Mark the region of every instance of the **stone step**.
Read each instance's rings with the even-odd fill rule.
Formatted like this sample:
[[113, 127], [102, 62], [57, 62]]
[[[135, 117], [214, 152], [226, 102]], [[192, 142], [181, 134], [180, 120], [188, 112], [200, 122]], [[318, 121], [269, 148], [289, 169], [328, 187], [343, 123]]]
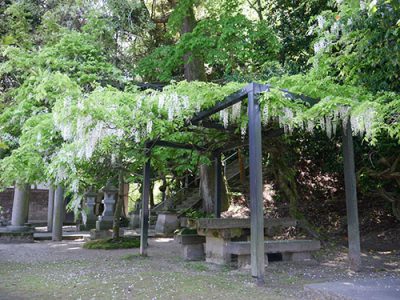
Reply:
[[[84, 232], [63, 232], [62, 237], [63, 240], [72, 240], [85, 239], [90, 237], [90, 233], [86, 231]], [[51, 240], [52, 239], [52, 235], [51, 232], [35, 232], [33, 236], [34, 236], [34, 240], [39, 241], [47, 240]]]

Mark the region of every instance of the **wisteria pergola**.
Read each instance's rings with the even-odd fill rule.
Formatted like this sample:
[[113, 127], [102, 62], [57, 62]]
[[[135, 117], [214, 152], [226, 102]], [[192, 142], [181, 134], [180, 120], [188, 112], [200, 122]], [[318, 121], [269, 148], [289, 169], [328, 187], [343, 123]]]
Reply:
[[[262, 131], [261, 114], [258, 97], [262, 93], [269, 92], [271, 86], [267, 84], [250, 83], [245, 87], [216, 103], [212, 108], [201, 111], [194, 115], [185, 125], [199, 125], [209, 117], [247, 98], [248, 102], [249, 155], [251, 232], [250, 240], [251, 244], [251, 275], [256, 278], [258, 284], [263, 284], [265, 272], [264, 239], [264, 220], [262, 191], [263, 187], [262, 164]], [[348, 251], [349, 265], [352, 270], [357, 271], [361, 267], [360, 248], [360, 241], [358, 215], [356, 181], [352, 132], [350, 122], [347, 122], [342, 131], [344, 166], [345, 189], [347, 213], [348, 233]], [[147, 247], [149, 216], [150, 174], [151, 170], [150, 160], [151, 156], [151, 149], [156, 146], [170, 147], [184, 149], [201, 149], [199, 145], [183, 144], [160, 140], [146, 142], [145, 153], [147, 158], [144, 168], [144, 174], [141, 225], [141, 232], [140, 255], [147, 255]], [[217, 153], [215, 163], [215, 216], [219, 219], [221, 211], [221, 199], [222, 171], [220, 154]], [[301, 100], [312, 106], [319, 101], [316, 99], [282, 90], [288, 99]]]

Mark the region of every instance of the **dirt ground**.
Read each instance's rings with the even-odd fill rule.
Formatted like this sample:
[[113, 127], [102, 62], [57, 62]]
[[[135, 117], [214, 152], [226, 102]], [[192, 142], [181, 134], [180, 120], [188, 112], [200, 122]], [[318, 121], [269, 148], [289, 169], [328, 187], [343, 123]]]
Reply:
[[266, 269], [266, 286], [261, 288], [255, 287], [248, 271], [240, 271], [226, 267], [219, 267], [202, 262], [184, 262], [180, 255], [180, 246], [171, 239], [158, 238], [149, 240], [149, 257], [143, 258], [138, 255], [138, 249], [118, 250], [90, 250], [82, 249], [83, 241], [43, 242], [36, 242], [32, 244], [0, 244], [0, 299], [173, 299], [307, 299], [311, 298], [303, 290], [303, 284], [358, 278], [400, 277], [400, 251], [363, 252], [363, 271], [356, 273], [347, 271], [346, 250], [343, 246], [325, 245], [323, 250], [316, 254], [312, 262], [271, 262]]

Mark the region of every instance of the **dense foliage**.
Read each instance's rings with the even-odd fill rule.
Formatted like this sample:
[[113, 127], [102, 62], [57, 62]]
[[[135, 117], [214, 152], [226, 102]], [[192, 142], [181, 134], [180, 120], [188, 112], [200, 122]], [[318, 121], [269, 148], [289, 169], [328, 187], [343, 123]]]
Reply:
[[[3, 1], [0, 7], [1, 54], [0, 59], [1, 104], [0, 125], [0, 182], [3, 187], [11, 185], [17, 180], [30, 183], [47, 182], [64, 184], [75, 197], [76, 208], [88, 186], [102, 186], [107, 179], [123, 172], [127, 181], [140, 182], [141, 169], [145, 160], [145, 142], [152, 139], [161, 139], [198, 144], [208, 150], [201, 153], [172, 149], [154, 149], [152, 163], [156, 178], [170, 174], [181, 176], [188, 173], [195, 174], [200, 163], [209, 162], [209, 153], [223, 145], [232, 138], [245, 138], [247, 122], [245, 101], [223, 111], [211, 118], [226, 128], [233, 126], [235, 131], [227, 133], [209, 129], [195, 129], [187, 123], [190, 117], [243, 87], [245, 81], [266, 80], [272, 84], [271, 91], [260, 97], [264, 127], [283, 127], [287, 133], [304, 129], [319, 134], [321, 128], [331, 139], [343, 124], [350, 122], [353, 134], [361, 136], [384, 156], [389, 148], [397, 150], [400, 142], [400, 99], [399, 95], [400, 53], [400, 9], [398, 1], [300, 1], [296, 8], [291, 1], [256, 1], [262, 5], [257, 7], [254, 1], [110, 1], [23, 1]], [[200, 82], [172, 81], [182, 79], [183, 57], [188, 54], [203, 61], [208, 80], [226, 84]], [[161, 81], [169, 84], [161, 91], [139, 89], [134, 83], [138, 81]], [[282, 88], [320, 100], [316, 105], [289, 98]], [[181, 26], [189, 11], [194, 11], [195, 25], [191, 32], [181, 33]], [[380, 140], [390, 141], [387, 148], [380, 146]], [[390, 188], [390, 198], [397, 199], [398, 195]], [[372, 174], [370, 167], [363, 174]]]

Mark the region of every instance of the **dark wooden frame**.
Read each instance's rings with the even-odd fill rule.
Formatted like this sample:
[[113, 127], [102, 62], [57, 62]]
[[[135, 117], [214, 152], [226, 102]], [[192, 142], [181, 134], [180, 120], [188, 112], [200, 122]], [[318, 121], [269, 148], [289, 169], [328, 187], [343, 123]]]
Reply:
[[[258, 285], [263, 285], [265, 272], [263, 199], [262, 194], [263, 184], [262, 171], [261, 114], [257, 96], [261, 93], [268, 92], [272, 86], [266, 84], [250, 83], [245, 87], [222, 100], [211, 108], [198, 113], [186, 122], [185, 126], [197, 125], [212, 115], [243, 100], [248, 98], [249, 136], [250, 190], [251, 212], [251, 273]], [[360, 240], [358, 218], [356, 182], [354, 158], [353, 139], [349, 121], [343, 130], [343, 150], [346, 200], [348, 224], [349, 258], [350, 268], [355, 271], [359, 270], [361, 265], [360, 252]], [[143, 199], [141, 225], [141, 238], [140, 255], [147, 255], [147, 245], [149, 210], [150, 168], [150, 158], [151, 148], [155, 146], [161, 146], [192, 150], [205, 150], [197, 145], [175, 143], [159, 140], [146, 143], [146, 153], [147, 159], [144, 168]], [[215, 216], [220, 218], [221, 208], [221, 194], [222, 178], [221, 155], [219, 151], [214, 153], [215, 161]], [[319, 99], [314, 99], [307, 96], [294, 93], [281, 89], [289, 99], [303, 101], [311, 106], [317, 103]]]

